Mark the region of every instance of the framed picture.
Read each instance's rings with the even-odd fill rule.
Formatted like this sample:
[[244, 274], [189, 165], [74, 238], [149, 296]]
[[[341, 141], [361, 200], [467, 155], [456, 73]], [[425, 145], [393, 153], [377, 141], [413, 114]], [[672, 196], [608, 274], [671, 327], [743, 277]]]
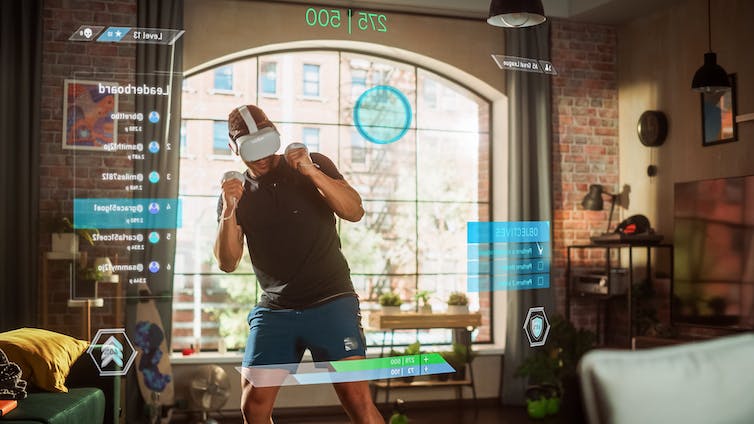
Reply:
[[105, 145], [112, 143], [117, 140], [117, 120], [113, 120], [112, 115], [117, 112], [117, 93], [102, 90], [102, 87], [115, 87], [118, 83], [99, 81], [65, 80], [64, 92], [62, 144], [63, 149], [69, 149], [103, 151]]
[[707, 146], [730, 142], [737, 140], [737, 129], [735, 120], [736, 114], [736, 75], [732, 73], [729, 77], [731, 84], [731, 90], [714, 93], [701, 93], [702, 117], [702, 134], [703, 138], [702, 142], [703, 146]]

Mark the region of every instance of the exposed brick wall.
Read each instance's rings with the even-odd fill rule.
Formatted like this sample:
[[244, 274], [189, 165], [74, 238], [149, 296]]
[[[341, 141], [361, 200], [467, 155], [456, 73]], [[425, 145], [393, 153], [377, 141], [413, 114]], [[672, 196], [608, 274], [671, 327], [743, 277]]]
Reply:
[[[86, 73], [97, 72], [101, 78], [116, 78], [114, 70], [134, 71], [135, 67], [135, 48], [133, 44], [108, 44], [93, 42], [72, 42], [67, 39], [82, 24], [136, 26], [136, 0], [45, 0], [43, 6], [43, 59], [40, 167], [40, 214], [41, 226], [39, 251], [43, 254], [50, 250], [51, 222], [64, 216], [71, 217], [75, 186], [77, 197], [96, 196], [90, 191], [97, 187], [97, 197], [125, 197], [122, 190], [100, 190], [101, 180], [96, 179], [105, 170], [126, 172], [132, 170], [132, 163], [98, 152], [62, 149], [64, 80], [74, 78], [84, 79]], [[80, 309], [68, 308], [66, 304], [69, 292], [68, 265], [65, 261], [48, 261], [48, 297], [39, 301], [49, 305], [48, 329], [84, 338], [81, 325], [84, 315]], [[117, 324], [115, 300], [106, 300], [104, 308], [93, 309], [92, 330]], [[81, 247], [92, 261], [94, 257], [109, 255], [106, 245], [91, 247], [82, 242]], [[100, 285], [100, 297], [114, 297], [120, 285]], [[119, 110], [133, 110], [129, 99], [124, 98], [119, 101]], [[132, 137], [118, 129], [118, 140], [122, 143], [132, 142]], [[40, 285], [44, 283], [40, 270]]]
[[[552, 79], [553, 129], [553, 250], [552, 273], [559, 313], [565, 313], [565, 290], [566, 246], [589, 243], [589, 236], [606, 231], [609, 210], [595, 212], [583, 210], [580, 204], [590, 184], [603, 184], [612, 192], [617, 192], [619, 179], [618, 146], [618, 106], [616, 30], [610, 26], [553, 20], [551, 30], [551, 58], [559, 74]], [[597, 318], [597, 303], [571, 298], [571, 316], [577, 327], [596, 328]], [[580, 256], [577, 264], [581, 266], [602, 264], [604, 252], [595, 250]], [[624, 327], [610, 322], [609, 333], [625, 334]], [[621, 309], [610, 302], [607, 307], [613, 312]]]

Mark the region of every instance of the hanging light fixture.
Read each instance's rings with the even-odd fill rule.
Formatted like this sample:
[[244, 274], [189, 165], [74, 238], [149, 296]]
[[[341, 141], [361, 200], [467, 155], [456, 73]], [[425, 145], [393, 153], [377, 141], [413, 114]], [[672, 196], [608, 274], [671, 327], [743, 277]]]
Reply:
[[710, 17], [711, 11], [710, 4], [710, 0], [708, 0], [708, 52], [704, 54], [704, 65], [697, 70], [692, 81], [692, 90], [700, 92], [712, 92], [727, 91], [731, 87], [727, 72], [721, 66], [717, 64], [716, 55], [711, 48], [711, 22]]
[[545, 21], [544, 9], [541, 0], [492, 0], [490, 6], [489, 16], [487, 20], [489, 24], [494, 26], [514, 28], [527, 27], [537, 25]]

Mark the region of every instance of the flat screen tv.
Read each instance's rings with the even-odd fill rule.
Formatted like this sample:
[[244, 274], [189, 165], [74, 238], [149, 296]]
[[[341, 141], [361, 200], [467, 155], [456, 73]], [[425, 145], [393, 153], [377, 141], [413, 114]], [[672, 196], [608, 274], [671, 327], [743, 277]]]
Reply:
[[673, 322], [692, 325], [754, 329], [754, 176], [745, 176], [676, 183], [674, 193], [674, 244], [675, 250], [673, 300]]

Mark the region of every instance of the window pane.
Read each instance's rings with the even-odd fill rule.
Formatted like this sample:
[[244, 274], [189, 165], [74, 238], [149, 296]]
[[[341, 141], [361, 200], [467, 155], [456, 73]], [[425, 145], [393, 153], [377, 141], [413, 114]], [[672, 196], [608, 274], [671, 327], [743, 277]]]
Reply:
[[233, 69], [231, 65], [227, 65], [215, 69], [214, 74], [214, 88], [218, 90], [222, 90], [231, 91], [233, 88]]
[[419, 202], [418, 207], [418, 228], [419, 240], [418, 269], [420, 274], [467, 274], [467, 222], [472, 221], [489, 221], [489, 210], [487, 204], [467, 203], [451, 203], [445, 202], [429, 203]]
[[[213, 248], [218, 225], [217, 218], [217, 208], [219, 196], [219, 190], [215, 196], [180, 196], [182, 204], [182, 221], [184, 225], [178, 229], [176, 234], [177, 240], [175, 266], [175, 273], [222, 273], [217, 264], [213, 254]], [[244, 256], [236, 272], [243, 273], [253, 273], [247, 251], [244, 249]]]
[[488, 170], [479, 168], [481, 159], [487, 160], [489, 153], [488, 136], [475, 133], [462, 133], [443, 131], [417, 130], [417, 157], [418, 193], [419, 200], [464, 201], [488, 201], [489, 181]]
[[[192, 89], [183, 93], [181, 104], [183, 120], [226, 120], [231, 110], [243, 104], [257, 104], [257, 59], [253, 57], [240, 60], [228, 65], [234, 74], [233, 95], [217, 95], [215, 85], [216, 68], [195, 74], [184, 79]], [[208, 140], [211, 136], [211, 127], [208, 131], [196, 140]], [[209, 142], [198, 143], [209, 147]]]
[[302, 141], [307, 147], [310, 152], [319, 152], [319, 147], [320, 129], [311, 127], [304, 127], [302, 130]]
[[213, 124], [213, 154], [230, 154], [230, 149], [228, 144], [229, 140], [228, 130], [228, 126], [226, 121], [215, 121]]
[[[275, 62], [277, 71], [277, 93], [273, 96], [259, 95], [258, 104], [275, 124], [284, 123], [293, 123], [314, 125], [337, 124], [339, 113], [339, 100], [337, 96], [339, 84], [339, 75], [338, 71], [339, 59], [338, 52], [312, 50], [314, 51], [292, 52], [260, 56], [260, 63]], [[311, 66], [311, 71], [305, 74], [305, 65]], [[295, 133], [292, 135], [298, 138], [300, 133]], [[316, 97], [316, 101], [312, 101], [312, 97]]]
[[362, 165], [366, 163], [367, 149], [366, 140], [353, 128], [349, 131], [350, 145], [350, 158], [346, 155], [346, 160], [350, 159], [350, 164], [355, 167]]
[[273, 62], [266, 62], [261, 64], [260, 71], [260, 88], [262, 93], [269, 94], [277, 94], [277, 63]]
[[[354, 125], [354, 106], [365, 91], [378, 85], [386, 85], [398, 90], [408, 101], [413, 115], [408, 128], [415, 128], [416, 124], [415, 116], [416, 110], [415, 98], [416, 90], [416, 75], [414, 67], [385, 59], [345, 52], [341, 56], [341, 67], [340, 72], [342, 76], [341, 87], [341, 123], [345, 125]], [[365, 87], [361, 90], [362, 80]]]
[[364, 201], [365, 216], [358, 223], [342, 222], [340, 232], [344, 255], [348, 260], [352, 273], [359, 274], [411, 274], [415, 273], [416, 225], [415, 205], [411, 202], [377, 201], [368, 201]]
[[[390, 144], [379, 144], [368, 142], [358, 143], [362, 139], [354, 127], [344, 126], [341, 130], [341, 137], [342, 141], [340, 152], [340, 168], [346, 179], [360, 194], [362, 199], [381, 200], [413, 200], [416, 196], [416, 169], [414, 132], [410, 131], [400, 140]], [[354, 139], [358, 148], [354, 151]]]
[[198, 343], [202, 350], [216, 350], [218, 345], [218, 341], [222, 336], [229, 351], [243, 350], [249, 330], [246, 317], [261, 293], [253, 275], [222, 274], [216, 275], [186, 275], [176, 274], [174, 278], [173, 325], [173, 337], [171, 341], [173, 350], [182, 350]]
[[418, 90], [417, 123], [418, 128], [470, 132], [474, 133], [479, 132], [485, 133], [489, 132], [489, 103], [472, 92], [459, 85], [428, 71], [420, 69], [417, 71], [418, 77]]

